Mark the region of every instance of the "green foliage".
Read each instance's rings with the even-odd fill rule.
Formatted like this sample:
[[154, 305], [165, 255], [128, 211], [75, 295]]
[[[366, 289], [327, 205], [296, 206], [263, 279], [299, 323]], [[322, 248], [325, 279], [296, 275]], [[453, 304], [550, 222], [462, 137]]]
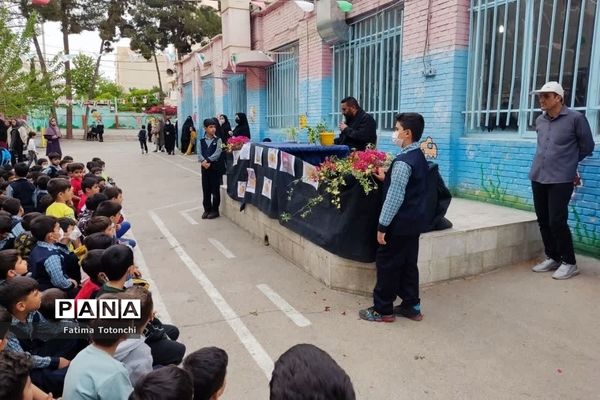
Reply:
[[150, 60], [156, 51], [166, 49], [170, 44], [174, 46], [180, 56], [191, 52], [192, 45], [221, 32], [221, 19], [212, 7], [200, 6], [193, 2], [179, 0], [175, 1], [167, 0], [132, 0], [128, 13], [131, 17], [123, 31], [123, 36], [131, 38], [130, 48], [140, 53], [145, 59]]
[[16, 32], [7, 27], [7, 10], [0, 7], [0, 113], [13, 116], [27, 114], [34, 110], [47, 110], [60, 95], [62, 89], [59, 85], [50, 83], [58, 78], [58, 67], [51, 69], [46, 78], [37, 70], [33, 61], [25, 65], [20, 57], [27, 58], [30, 52], [29, 44], [34, 32], [36, 16], [32, 14], [27, 20], [24, 28], [21, 32]]
[[319, 141], [319, 131], [314, 127], [307, 126], [307, 135], [309, 144], [317, 144]]
[[495, 181], [489, 177], [486, 182], [484, 175], [484, 169], [483, 165], [484, 164], [480, 165], [481, 175], [480, 182], [481, 180], [481, 189], [486, 195], [489, 199], [498, 201], [503, 202], [505, 198], [507, 190], [507, 187], [501, 188], [502, 184], [497, 166], [495, 173]]
[[83, 54], [79, 54], [74, 58], [73, 63], [74, 66], [71, 72], [72, 82], [73, 88], [78, 99], [87, 99], [90, 93], [94, 96], [96, 92], [96, 88], [93, 88], [94, 80], [94, 76], [96, 72], [96, 61], [90, 56]]
[[330, 132], [330, 130], [327, 124], [322, 119], [315, 127], [315, 128], [319, 134], [322, 133], [326, 132]]
[[299, 133], [298, 129], [295, 127], [290, 127], [286, 129], [286, 133], [288, 140], [293, 141], [293, 142], [297, 141]]
[[99, 78], [97, 86], [97, 95], [94, 97], [99, 100], [112, 100], [116, 98], [120, 98], [123, 97], [124, 89], [120, 86], [114, 82], [104, 78]]

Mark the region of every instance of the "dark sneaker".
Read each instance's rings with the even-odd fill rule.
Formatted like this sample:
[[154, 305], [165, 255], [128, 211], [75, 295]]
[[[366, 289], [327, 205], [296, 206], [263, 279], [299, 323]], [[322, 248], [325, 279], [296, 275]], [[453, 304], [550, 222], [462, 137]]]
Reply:
[[402, 306], [402, 305], [394, 307], [394, 314], [398, 316], [404, 317], [416, 321], [420, 321], [424, 318], [420, 311], [420, 304], [412, 306]]
[[359, 317], [364, 320], [372, 322], [386, 322], [390, 323], [395, 321], [395, 315], [391, 314], [392, 315], [383, 315], [374, 310], [374, 306], [369, 308], [365, 309], [359, 311]]
[[218, 217], [219, 217], [219, 213], [217, 212], [211, 212], [207, 215], [207, 219], [214, 219]]
[[209, 214], [209, 212], [207, 211], [203, 213], [201, 217], [203, 219], [207, 219]]

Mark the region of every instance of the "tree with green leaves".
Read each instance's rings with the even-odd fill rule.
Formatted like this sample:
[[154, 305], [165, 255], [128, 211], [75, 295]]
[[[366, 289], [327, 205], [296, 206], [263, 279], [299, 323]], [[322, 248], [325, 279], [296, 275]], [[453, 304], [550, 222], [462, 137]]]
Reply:
[[53, 104], [61, 95], [62, 87], [56, 83], [58, 79], [58, 65], [48, 69], [46, 75], [40, 73], [35, 67], [35, 62], [30, 61], [26, 64], [23, 60], [29, 59], [30, 47], [30, 42], [33, 36], [36, 19], [35, 15], [31, 15], [26, 21], [23, 29], [19, 31], [9, 28], [6, 23], [8, 19], [6, 9], [0, 8], [0, 113], [9, 116], [22, 116], [34, 113], [48, 113]]
[[131, 0], [131, 5], [128, 10], [129, 20], [122, 32], [123, 36], [131, 39], [130, 48], [139, 53], [147, 60], [154, 59], [158, 76], [161, 105], [164, 100], [164, 92], [157, 57], [157, 52], [166, 50], [169, 45], [174, 45], [179, 58], [191, 51], [192, 46], [221, 32], [221, 19], [212, 7], [200, 6], [197, 3], [183, 0]]
[[94, 98], [96, 88], [95, 87], [94, 77], [95, 73], [95, 60], [90, 56], [83, 54], [78, 54], [73, 61], [73, 68], [71, 72], [72, 83], [76, 98], [80, 100], [86, 100]]

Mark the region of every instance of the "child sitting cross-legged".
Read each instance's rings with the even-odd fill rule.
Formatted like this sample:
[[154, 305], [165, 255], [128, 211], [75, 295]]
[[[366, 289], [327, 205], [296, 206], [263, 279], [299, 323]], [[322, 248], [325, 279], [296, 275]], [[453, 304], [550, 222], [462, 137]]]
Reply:
[[[127, 368], [132, 385], [134, 385], [145, 375], [153, 371], [153, 360], [150, 347], [145, 342], [145, 337], [140, 334], [140, 337], [133, 338], [129, 338], [119, 344], [114, 355], [115, 359], [122, 362]], [[144, 331], [147, 324], [153, 319], [154, 315], [153, 302], [151, 293], [147, 289], [137, 286], [133, 286], [124, 292], [126, 298], [136, 299], [140, 300], [141, 306], [141, 319], [133, 321], [137, 332], [141, 334]]]
[[[132, 327], [132, 319], [96, 319], [91, 321], [90, 326], [94, 332], [90, 334], [91, 344], [81, 351], [73, 360], [66, 375], [63, 394], [65, 399], [84, 399], [107, 400], [127, 399], [133, 389], [125, 366], [113, 357], [118, 346], [121, 342], [127, 339], [127, 334], [123, 332]], [[123, 299], [119, 294], [106, 294], [99, 299]]]
[[65, 259], [70, 253], [66, 247], [58, 244], [62, 239], [64, 235], [56, 218], [48, 216], [40, 216], [32, 221], [31, 226], [31, 231], [33, 235], [38, 241], [31, 253], [28, 262], [29, 269], [33, 278], [39, 282], [40, 287], [43, 290], [53, 287], [66, 291], [71, 299], [77, 294], [78, 283], [75, 278], [79, 271], [69, 271], [68, 268], [73, 268], [72, 263], [67, 262]]
[[[119, 293], [125, 291], [125, 282], [136, 276], [141, 276], [137, 268], [134, 264], [134, 258], [132, 249], [126, 245], [116, 244], [105, 250], [102, 256], [101, 260], [103, 271], [108, 280], [102, 287], [98, 294], [99, 295], [106, 293]], [[172, 325], [164, 324], [164, 326], [158, 318], [153, 318], [147, 326], [144, 334], [146, 343], [150, 346], [153, 358], [153, 365], [166, 365], [173, 364], [178, 365], [182, 360], [185, 353], [185, 345], [176, 341], [179, 336], [179, 329]]]
[[36, 281], [28, 277], [15, 277], [0, 286], [0, 304], [12, 314], [12, 322], [6, 345], [8, 350], [24, 354], [31, 360], [33, 367], [31, 374], [32, 382], [45, 391], [61, 395], [66, 369], [69, 364], [68, 360], [61, 355], [62, 347], [49, 348], [37, 336], [37, 330], [42, 328], [48, 323], [38, 311], [41, 304], [41, 295]]

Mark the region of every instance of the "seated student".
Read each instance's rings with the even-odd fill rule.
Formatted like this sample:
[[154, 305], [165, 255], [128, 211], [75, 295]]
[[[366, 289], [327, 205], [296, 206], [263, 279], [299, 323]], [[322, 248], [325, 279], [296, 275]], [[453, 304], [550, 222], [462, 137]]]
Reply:
[[50, 400], [53, 398], [51, 393], [47, 394], [38, 388], [32, 383], [29, 372], [32, 367], [32, 363], [28, 359], [26, 355], [9, 351], [5, 352], [0, 352], [0, 398], [4, 400]]
[[60, 159], [59, 165], [60, 169], [59, 174], [64, 171], [66, 172], [66, 169], [71, 162], [71, 161], [66, 160], [62, 159], [61, 161]]
[[41, 167], [42, 169], [42, 171], [48, 167], [49, 166], [49, 162], [47, 158], [38, 158], [36, 165]]
[[[90, 299], [95, 298], [97, 293], [105, 282], [106, 281], [99, 276], [105, 277], [101, 261], [101, 257], [104, 251], [103, 249], [88, 250], [85, 256], [81, 261], [81, 267], [88, 276], [89, 278], [83, 284], [80, 290], [75, 297], [76, 300], [81, 299]], [[87, 240], [95, 235], [93, 235], [85, 239]]]
[[56, 178], [58, 175], [59, 170], [60, 172], [60, 161], [61, 163], [60, 155], [57, 153], [49, 153], [48, 157], [50, 164], [42, 171], [51, 178]]
[[205, 347], [190, 354], [183, 360], [183, 368], [191, 374], [194, 385], [194, 400], [218, 400], [225, 390], [225, 383], [228, 360], [228, 354], [223, 350], [216, 347]]
[[82, 187], [82, 182], [85, 166], [81, 163], [70, 163], [67, 167], [67, 171], [70, 181], [73, 193], [73, 203], [76, 210], [79, 208], [79, 202], [83, 194]]
[[[176, 341], [179, 336], [179, 329], [173, 325], [163, 324], [155, 317], [147, 326], [144, 335], [146, 338], [146, 343], [151, 347], [154, 365], [166, 365], [173, 364], [178, 365], [182, 360], [185, 353], [185, 345]], [[122, 293], [125, 289], [125, 282], [132, 277], [141, 275], [134, 264], [133, 250], [129, 247], [121, 244], [117, 244], [110, 247], [104, 251], [101, 260], [103, 266], [103, 270], [109, 282], [104, 283], [98, 295], [106, 293]]]
[[13, 182], [11, 182], [7, 189], [7, 196], [12, 197], [19, 200], [21, 205], [26, 213], [34, 211], [34, 207], [33, 194], [35, 190], [34, 186], [27, 178], [29, 171], [29, 169], [26, 163], [19, 163], [14, 167], [16, 178]]
[[174, 365], [170, 365], [155, 370], [140, 379], [135, 386], [134, 391], [129, 398], [129, 400], [192, 400], [194, 393], [194, 388], [189, 373]]
[[47, 323], [38, 311], [41, 301], [41, 295], [36, 281], [28, 277], [16, 277], [0, 286], [0, 304], [12, 314], [12, 323], [6, 344], [7, 350], [24, 354], [31, 360], [33, 369], [30, 373], [33, 383], [44, 391], [53, 393], [60, 396], [69, 360], [63, 357], [60, 348], [45, 348], [40, 352], [40, 348], [44, 346], [36, 336], [33, 326], [37, 329]]
[[27, 262], [21, 258], [17, 250], [11, 249], [5, 250], [0, 250], [0, 284], [17, 276], [23, 276], [27, 274]]
[[12, 249], [14, 246], [14, 242], [15, 238], [12, 236], [11, 232], [13, 228], [13, 222], [12, 217], [7, 211], [0, 210], [0, 250], [8, 249]]
[[70, 263], [66, 262], [65, 259], [69, 254], [68, 250], [63, 246], [59, 246], [58, 244], [62, 238], [60, 227], [56, 218], [48, 216], [41, 216], [32, 221], [31, 226], [31, 230], [32, 234], [38, 241], [31, 253], [28, 262], [29, 269], [34, 279], [39, 282], [40, 287], [43, 290], [53, 287], [58, 288], [67, 292], [70, 298], [73, 298], [77, 291], [78, 283], [74, 278], [79, 272], [77, 267], [77, 271], [66, 270], [74, 266]]
[[[55, 245], [61, 247], [69, 253], [64, 256], [64, 262], [69, 266], [65, 267], [67, 271], [73, 271], [71, 277], [80, 283], [81, 277], [79, 266], [78, 266], [81, 256], [85, 254], [86, 250], [81, 241], [81, 233], [76, 226], [76, 221], [69, 218], [59, 218], [58, 221], [60, 228], [63, 233], [63, 238]], [[74, 271], [77, 271], [76, 275]]]
[[68, 180], [60, 178], [53, 178], [48, 183], [48, 193], [52, 196], [53, 202], [46, 210], [46, 215], [58, 218], [67, 217], [76, 220], [73, 208], [68, 205], [72, 199], [72, 190], [70, 182]]
[[85, 207], [79, 217], [78, 223], [77, 225], [80, 231], [85, 233], [87, 224], [92, 217], [99, 204], [109, 199], [102, 193], [97, 193], [87, 198], [86, 202]]
[[42, 214], [38, 212], [32, 212], [24, 215], [21, 222], [22, 227], [24, 232], [15, 239], [14, 243], [14, 247], [19, 253], [23, 260], [27, 261], [32, 250], [36, 243], [36, 240], [33, 236], [30, 231], [30, 226], [32, 221], [39, 216], [42, 216]]
[[72, 156], [66, 155], [65, 155], [62, 160], [63, 161], [65, 161], [67, 163], [71, 163], [75, 160], [74, 159]]
[[[87, 222], [85, 234], [86, 236], [91, 235], [97, 233], [103, 233], [114, 238], [115, 236], [115, 225], [108, 217], [102, 216], [94, 216]], [[113, 239], [114, 243], [117, 242]]]
[[54, 321], [56, 313], [56, 300], [60, 300], [69, 299], [66, 295], [61, 289], [51, 288], [46, 290], [41, 293], [41, 299], [39, 311], [42, 316], [48, 321]]
[[19, 200], [14, 198], [7, 198], [2, 202], [1, 209], [11, 214], [12, 225], [11, 234], [14, 239], [24, 232], [21, 221], [24, 213]]
[[42, 200], [45, 196], [51, 198], [49, 194], [47, 189], [47, 185], [51, 178], [46, 175], [42, 175], [35, 180], [35, 190], [33, 196], [34, 204], [36, 212], [45, 213], [47, 206], [41, 211], [42, 204]]
[[[102, 216], [109, 217], [111, 221], [115, 224], [117, 231], [120, 229], [119, 222], [122, 216], [121, 212], [122, 206], [118, 202], [109, 200], [101, 203], [94, 212], [94, 216]], [[126, 244], [132, 247], [136, 247], [136, 242], [131, 239], [122, 238], [117, 240], [120, 243]]]
[[[113, 245], [117, 243], [114, 242], [114, 237], [110, 235], [103, 232], [98, 232], [87, 236], [84, 240], [84, 244], [88, 252], [94, 250], [104, 250]], [[98, 218], [104, 218], [103, 216]]]
[[345, 372], [326, 352], [311, 344], [299, 344], [292, 347], [279, 357], [275, 364], [270, 383], [270, 400], [313, 400], [318, 393], [318, 398], [342, 400], [352, 400], [356, 398], [352, 383], [349, 377]]
[[[116, 186], [112, 186], [105, 189], [103, 193], [108, 197], [108, 199], [116, 202], [122, 206], [123, 202], [123, 194], [122, 190]], [[119, 239], [128, 232], [131, 227], [130, 222], [126, 221], [121, 213], [120, 219], [117, 224], [119, 227], [116, 233]]]
[[[115, 359], [122, 362], [127, 369], [131, 383], [134, 385], [145, 375], [153, 371], [153, 360], [150, 347], [145, 342], [145, 337], [141, 334], [139, 337], [133, 338], [129, 338], [119, 344], [114, 355]], [[142, 333], [147, 325], [153, 317], [154, 313], [152, 295], [148, 290], [137, 286], [133, 286], [124, 292], [126, 298], [136, 299], [140, 300], [141, 308], [141, 318], [138, 320], [134, 320], [134, 325], [138, 333]]]
[[99, 193], [98, 179], [93, 176], [87, 176], [82, 179], [81, 186], [82, 194], [80, 200], [76, 209], [77, 215], [80, 215], [86, 206], [87, 199], [91, 197], [95, 194]]
[[[114, 359], [113, 356], [119, 344], [127, 338], [127, 334], [120, 332], [132, 327], [132, 320], [124, 319], [96, 319], [91, 321], [90, 327], [94, 329], [94, 333], [90, 334], [91, 344], [84, 349], [72, 360], [65, 379], [63, 395], [64, 399], [75, 399], [116, 400], [127, 399], [133, 390], [126, 368], [122, 363]], [[99, 326], [120, 333], [101, 333]], [[101, 299], [119, 299], [120, 297], [114, 294], [101, 297]]]

